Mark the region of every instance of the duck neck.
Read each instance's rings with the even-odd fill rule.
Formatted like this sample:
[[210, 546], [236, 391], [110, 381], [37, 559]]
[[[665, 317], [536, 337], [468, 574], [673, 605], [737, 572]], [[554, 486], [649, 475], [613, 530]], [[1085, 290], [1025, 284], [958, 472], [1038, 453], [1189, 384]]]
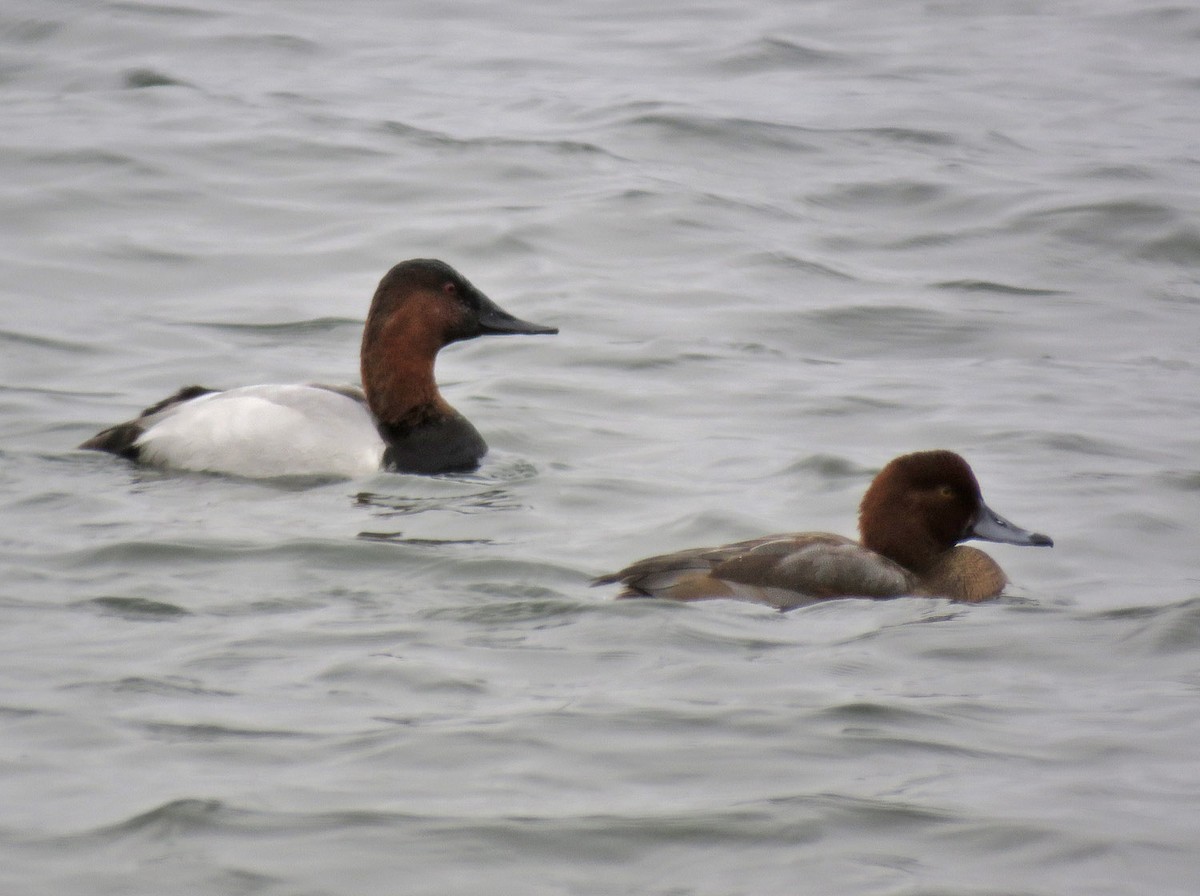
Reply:
[[914, 505], [907, 497], [880, 486], [880, 477], [877, 478], [864, 496], [859, 509], [859, 524], [861, 543], [869, 549], [899, 564], [908, 570], [919, 575], [926, 573], [937, 561], [940, 554], [946, 549], [926, 527], [913, 525], [913, 520], [922, 518], [922, 508]]
[[364, 391], [368, 405], [377, 420], [383, 434], [390, 439], [452, 416], [456, 413], [440, 395], [434, 375], [434, 363], [442, 342], [431, 337], [427, 328], [416, 326], [403, 319], [394, 317], [382, 327], [375, 328], [368, 326], [364, 333], [361, 357], [361, 371]]
[[925, 575], [937, 565], [943, 550], [932, 538], [924, 538], [914, 541], [911, 532], [905, 537], [888, 537], [888, 532], [876, 533], [864, 532], [862, 542], [869, 549], [890, 559], [917, 575]]

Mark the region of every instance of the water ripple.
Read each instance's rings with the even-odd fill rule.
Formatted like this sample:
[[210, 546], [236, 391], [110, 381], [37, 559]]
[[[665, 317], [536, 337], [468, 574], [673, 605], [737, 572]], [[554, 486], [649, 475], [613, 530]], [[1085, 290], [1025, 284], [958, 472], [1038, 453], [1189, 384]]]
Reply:
[[1001, 295], [1034, 296], [1050, 296], [1067, 294], [1062, 290], [1045, 288], [1025, 287], [983, 280], [965, 279], [939, 282], [932, 284], [935, 288], [968, 292], [974, 292], [993, 293]]
[[160, 87], [193, 87], [193, 85], [153, 69], [145, 68], [138, 68], [127, 71], [124, 75], [124, 86], [130, 89], [140, 89]]
[[109, 596], [95, 598], [87, 603], [103, 611], [130, 620], [140, 620], [155, 621], [188, 615], [190, 611], [171, 603], [142, 598], [132, 597]]
[[851, 64], [853, 60], [846, 54], [828, 49], [799, 43], [773, 36], [759, 39], [737, 50], [718, 62], [719, 68], [732, 73], [748, 73], [780, 70], [790, 72], [800, 69], [820, 69], [839, 68]]

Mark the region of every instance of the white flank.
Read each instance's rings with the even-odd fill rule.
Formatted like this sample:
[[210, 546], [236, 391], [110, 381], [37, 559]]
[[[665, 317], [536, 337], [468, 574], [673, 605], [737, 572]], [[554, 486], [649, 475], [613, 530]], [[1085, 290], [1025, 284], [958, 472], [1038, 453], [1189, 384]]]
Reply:
[[175, 469], [219, 473], [252, 478], [288, 476], [320, 476], [357, 477], [379, 471], [385, 446], [366, 407], [356, 400], [328, 389], [306, 385], [255, 385], [204, 395], [163, 411], [137, 441], [144, 462]]

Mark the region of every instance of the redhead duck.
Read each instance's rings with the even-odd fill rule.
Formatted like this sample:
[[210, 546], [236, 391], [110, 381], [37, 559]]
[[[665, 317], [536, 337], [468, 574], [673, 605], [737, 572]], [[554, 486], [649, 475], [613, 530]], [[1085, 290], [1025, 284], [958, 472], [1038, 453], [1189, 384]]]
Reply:
[[909, 595], [943, 597], [958, 601], [977, 602], [998, 596], [1008, 581], [997, 563], [984, 552], [958, 543], [971, 538], [1011, 544], [1053, 546], [1048, 536], [1023, 530], [986, 507], [977, 481], [966, 460], [951, 451], [937, 450], [904, 455], [889, 462], [872, 482], [862, 500], [859, 513], [860, 542], [829, 533], [780, 534], [713, 548], [696, 549], [644, 559], [618, 572], [596, 578], [593, 585], [619, 583], [626, 587], [619, 597], [654, 597], [685, 601], [719, 598], [741, 599], [788, 609], [821, 600], [845, 597], [885, 598]]
[[80, 448], [105, 451], [142, 463], [169, 468], [252, 477], [306, 475], [354, 477], [381, 470], [428, 474], [473, 470], [488, 449], [477, 429], [442, 398], [433, 375], [437, 351], [453, 342], [493, 334], [555, 334], [557, 329], [522, 321], [503, 310], [447, 264], [438, 260], [414, 259], [398, 263], [381, 280], [373, 298], [364, 329], [361, 348], [362, 389], [309, 384], [251, 386], [219, 391], [191, 385], [143, 411], [137, 418], [105, 430], [83, 443]]

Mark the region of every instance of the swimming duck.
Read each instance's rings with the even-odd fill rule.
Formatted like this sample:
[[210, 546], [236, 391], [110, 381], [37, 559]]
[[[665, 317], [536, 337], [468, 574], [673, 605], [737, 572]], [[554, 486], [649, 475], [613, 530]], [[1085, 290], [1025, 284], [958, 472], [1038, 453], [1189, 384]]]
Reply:
[[998, 596], [1008, 581], [998, 564], [982, 550], [958, 544], [971, 538], [1008, 544], [1052, 546], [1051, 537], [1022, 529], [995, 513], [984, 503], [976, 477], [964, 458], [950, 451], [936, 450], [903, 455], [889, 462], [874, 479], [862, 499], [859, 511], [860, 542], [830, 533], [778, 534], [713, 548], [700, 548], [644, 559], [620, 571], [597, 578], [593, 585], [620, 583], [626, 588], [618, 597], [652, 597], [686, 601], [719, 598], [741, 599], [789, 609], [819, 600], [846, 597], [885, 598], [909, 595], [943, 597], [958, 601], [977, 602]]
[[494, 334], [555, 334], [557, 329], [523, 321], [506, 312], [443, 261], [414, 258], [397, 264], [381, 279], [370, 306], [361, 344], [362, 389], [314, 384], [256, 385], [219, 391], [192, 385], [146, 409], [135, 419], [104, 430], [79, 447], [108, 452], [148, 465], [249, 477], [304, 475], [357, 477], [381, 470], [428, 474], [473, 470], [486, 452], [487, 444], [473, 425], [442, 398], [433, 375], [437, 351], [453, 342]]

